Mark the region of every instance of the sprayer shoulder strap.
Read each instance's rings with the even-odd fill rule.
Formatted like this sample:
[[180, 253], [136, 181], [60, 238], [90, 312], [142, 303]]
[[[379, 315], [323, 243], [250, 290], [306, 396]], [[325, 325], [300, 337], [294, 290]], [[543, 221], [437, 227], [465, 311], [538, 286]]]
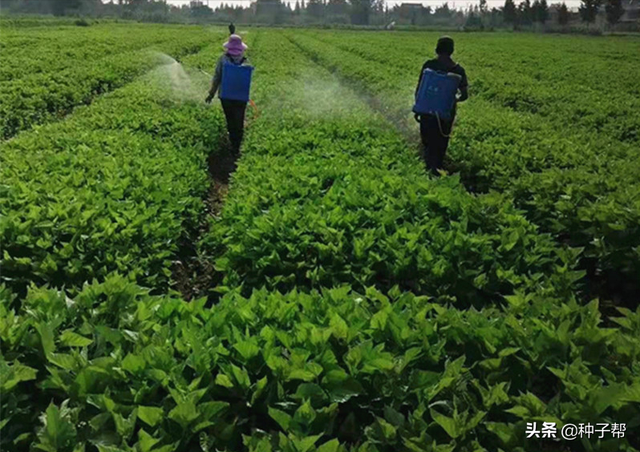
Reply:
[[237, 63], [228, 55], [224, 55], [226, 56], [226, 62], [233, 65], [240, 66], [245, 63], [245, 62], [247, 59], [248, 58], [244, 57]]

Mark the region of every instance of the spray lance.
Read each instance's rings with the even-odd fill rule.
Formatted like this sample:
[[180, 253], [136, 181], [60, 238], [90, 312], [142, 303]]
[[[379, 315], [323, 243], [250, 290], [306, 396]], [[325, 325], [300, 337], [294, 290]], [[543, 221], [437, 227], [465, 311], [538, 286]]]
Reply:
[[[254, 112], [254, 118], [257, 118], [259, 115], [260, 114], [258, 109], [255, 103], [251, 98], [249, 101], [249, 102]], [[214, 77], [213, 76], [205, 71], [199, 68], [199, 71], [210, 78]]]

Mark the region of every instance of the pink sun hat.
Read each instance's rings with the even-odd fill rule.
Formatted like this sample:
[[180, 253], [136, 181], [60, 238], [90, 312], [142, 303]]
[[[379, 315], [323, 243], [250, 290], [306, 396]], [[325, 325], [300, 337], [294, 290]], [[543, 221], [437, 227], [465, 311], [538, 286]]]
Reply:
[[248, 48], [248, 46], [242, 42], [242, 38], [236, 34], [231, 34], [227, 42], [222, 45], [227, 51], [227, 53], [233, 56], [239, 56], [243, 54]]

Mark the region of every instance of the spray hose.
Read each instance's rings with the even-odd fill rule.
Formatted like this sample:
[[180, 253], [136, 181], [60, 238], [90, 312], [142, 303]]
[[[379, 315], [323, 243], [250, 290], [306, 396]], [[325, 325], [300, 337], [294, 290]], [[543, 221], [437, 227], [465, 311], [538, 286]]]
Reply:
[[[435, 115], [438, 123], [438, 127], [440, 132], [442, 136], [446, 138], [450, 138], [451, 135], [453, 130], [453, 126], [455, 123], [455, 118], [452, 123], [451, 128], [449, 132], [449, 134], [445, 134], [442, 127], [441, 120], [438, 113], [436, 111]], [[417, 115], [416, 113], [415, 118], [417, 122], [420, 122], [418, 113]]]
[[449, 134], [445, 134], [442, 128], [442, 126], [440, 118], [438, 113], [436, 111], [436, 116], [440, 133], [443, 137], [448, 138], [451, 136], [453, 130], [453, 126], [455, 121], [455, 118], [451, 125], [451, 130], [450, 128]]
[[249, 102], [254, 111], [254, 117], [258, 117], [260, 114], [260, 113], [254, 101], [250, 99]]

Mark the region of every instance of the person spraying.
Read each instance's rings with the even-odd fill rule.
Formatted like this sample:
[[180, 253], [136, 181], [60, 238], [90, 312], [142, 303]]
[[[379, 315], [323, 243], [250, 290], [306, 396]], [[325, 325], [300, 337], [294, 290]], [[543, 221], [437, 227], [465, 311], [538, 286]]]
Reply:
[[232, 152], [237, 155], [240, 151], [244, 133], [244, 125], [246, 109], [249, 98], [251, 79], [253, 69], [245, 55], [248, 48], [239, 35], [231, 34], [228, 40], [223, 46], [225, 52], [218, 60], [212, 80], [208, 96], [205, 101], [209, 104], [217, 92], [220, 91], [219, 96], [226, 119], [228, 131]]
[[426, 61], [422, 67], [415, 94], [415, 104], [413, 110], [416, 119], [420, 124], [420, 131], [423, 147], [424, 159], [428, 170], [437, 175], [442, 168], [455, 118], [457, 103], [465, 101], [468, 97], [468, 83], [465, 70], [450, 57], [454, 51], [454, 42], [452, 38], [445, 36], [438, 40], [436, 48], [437, 57]]

